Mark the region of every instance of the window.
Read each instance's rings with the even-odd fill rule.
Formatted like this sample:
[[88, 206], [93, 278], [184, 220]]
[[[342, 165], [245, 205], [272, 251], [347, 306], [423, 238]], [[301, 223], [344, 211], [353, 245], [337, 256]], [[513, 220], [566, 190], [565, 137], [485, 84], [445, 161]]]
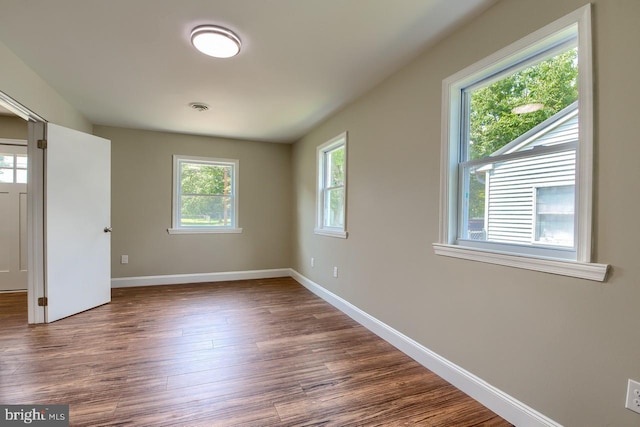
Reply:
[[590, 10], [588, 5], [443, 81], [443, 117], [441, 218], [440, 239], [433, 247], [437, 254], [604, 281], [608, 266], [591, 263], [592, 123], [592, 98], [590, 28]]
[[0, 183], [8, 183], [27, 184], [27, 154], [0, 153]]
[[243, 230], [237, 227], [237, 213], [238, 195], [237, 188], [238, 160], [208, 158], [174, 155], [173, 160], [173, 197], [172, 228], [167, 231], [171, 234], [202, 233], [238, 233]]
[[318, 166], [317, 212], [316, 233], [336, 237], [346, 238], [346, 189], [347, 167], [347, 136], [346, 132], [321, 145], [317, 150]]

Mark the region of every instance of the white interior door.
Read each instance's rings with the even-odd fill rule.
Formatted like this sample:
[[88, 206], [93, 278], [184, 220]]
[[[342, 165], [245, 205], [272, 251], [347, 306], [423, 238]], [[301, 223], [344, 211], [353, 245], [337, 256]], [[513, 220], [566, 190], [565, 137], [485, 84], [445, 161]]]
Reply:
[[110, 233], [104, 230], [110, 230], [110, 141], [105, 139], [52, 124], [47, 124], [47, 147], [45, 151], [45, 289], [47, 304], [45, 311], [45, 322], [51, 322], [109, 302], [111, 298], [110, 275]]
[[0, 291], [21, 291], [27, 289], [27, 157], [26, 140], [23, 145], [16, 145], [0, 144]]

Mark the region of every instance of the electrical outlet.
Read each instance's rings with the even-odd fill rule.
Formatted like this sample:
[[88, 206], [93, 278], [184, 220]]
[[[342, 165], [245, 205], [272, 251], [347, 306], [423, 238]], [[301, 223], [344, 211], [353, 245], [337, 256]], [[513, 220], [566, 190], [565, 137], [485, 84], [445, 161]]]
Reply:
[[634, 381], [629, 378], [628, 383], [626, 401], [625, 407], [630, 410], [640, 414], [640, 382]]
[[128, 256], [129, 255], [121, 255], [121, 264], [128, 264], [129, 261]]
[[310, 262], [311, 267], [315, 267], [315, 258], [313, 257], [311, 257]]
[[339, 267], [335, 266], [333, 268], [333, 277], [336, 278], [338, 277], [338, 268]]

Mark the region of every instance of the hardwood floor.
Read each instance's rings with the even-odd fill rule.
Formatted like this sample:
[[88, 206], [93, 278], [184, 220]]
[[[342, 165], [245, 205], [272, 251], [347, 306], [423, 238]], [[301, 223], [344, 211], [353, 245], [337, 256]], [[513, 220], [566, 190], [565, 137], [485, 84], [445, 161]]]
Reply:
[[46, 325], [27, 325], [26, 294], [0, 294], [0, 404], [70, 404], [71, 425], [100, 426], [423, 426], [507, 426], [511, 425], [289, 278], [136, 288], [113, 289], [113, 303]]

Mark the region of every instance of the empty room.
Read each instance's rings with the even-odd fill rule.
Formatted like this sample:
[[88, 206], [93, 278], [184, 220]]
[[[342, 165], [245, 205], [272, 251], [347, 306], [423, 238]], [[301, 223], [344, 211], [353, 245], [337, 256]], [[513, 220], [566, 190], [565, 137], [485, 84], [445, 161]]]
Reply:
[[640, 422], [640, 257], [638, 135], [640, 4], [637, 0], [85, 0], [0, 0], [0, 425], [173, 426], [637, 426]]

